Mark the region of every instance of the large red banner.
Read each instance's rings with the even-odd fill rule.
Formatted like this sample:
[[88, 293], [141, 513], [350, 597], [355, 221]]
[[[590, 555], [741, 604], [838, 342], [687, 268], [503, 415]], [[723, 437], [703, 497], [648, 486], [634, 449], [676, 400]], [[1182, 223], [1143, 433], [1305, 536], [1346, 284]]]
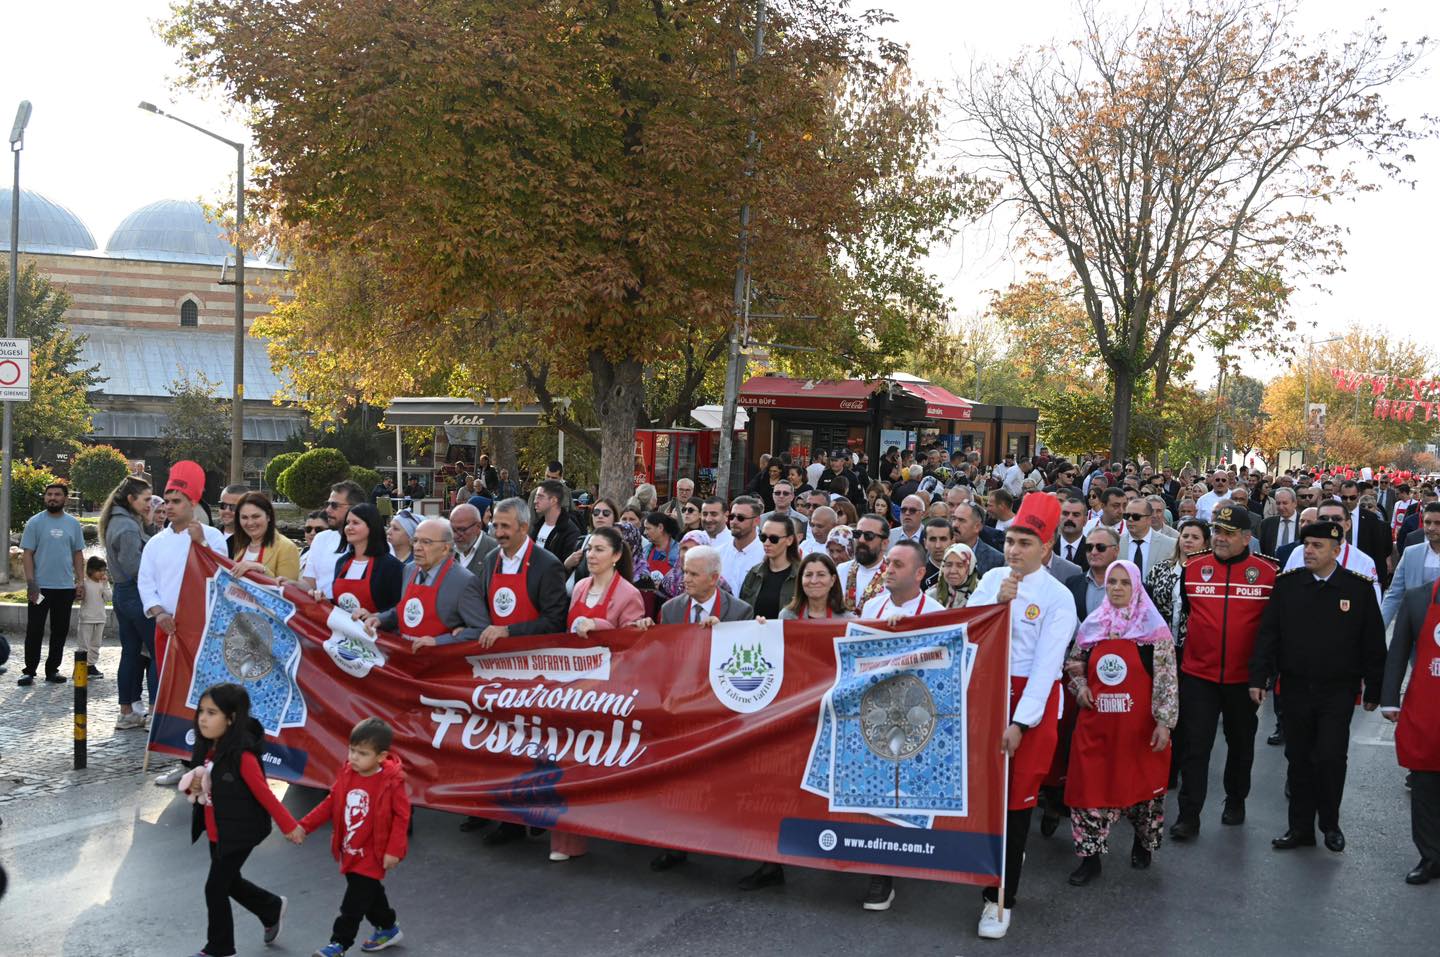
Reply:
[[346, 757], [349, 729], [362, 717], [381, 716], [393, 726], [415, 804], [628, 842], [823, 868], [991, 885], [998, 883], [1003, 855], [1006, 764], [998, 745], [1008, 711], [1008, 607], [999, 605], [914, 618], [892, 627], [841, 621], [732, 623], [709, 629], [688, 625], [515, 639], [482, 651], [473, 643], [412, 650], [410, 643], [386, 634], [368, 644], [343, 612], [294, 588], [268, 589], [233, 579], [210, 551], [192, 548], [152, 725], [151, 750], [189, 756], [194, 706], [205, 686], [222, 679], [245, 684], [267, 733], [265, 763], [272, 777], [328, 788]]

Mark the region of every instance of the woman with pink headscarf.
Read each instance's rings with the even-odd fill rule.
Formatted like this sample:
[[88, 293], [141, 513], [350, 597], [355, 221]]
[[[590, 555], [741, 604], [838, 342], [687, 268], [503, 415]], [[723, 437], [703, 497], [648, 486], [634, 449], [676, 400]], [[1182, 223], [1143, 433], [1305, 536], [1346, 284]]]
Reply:
[[1072, 834], [1081, 863], [1069, 877], [1069, 884], [1083, 886], [1099, 875], [1110, 828], [1123, 815], [1135, 828], [1130, 864], [1137, 869], [1147, 868], [1163, 834], [1163, 808], [1170, 763], [1170, 735], [1178, 716], [1177, 672], [1174, 641], [1168, 626], [1144, 590], [1140, 571], [1131, 561], [1116, 561], [1105, 570], [1106, 600], [1081, 623], [1066, 663], [1066, 674], [1080, 709], [1072, 740], [1064, 800], [1071, 809]]

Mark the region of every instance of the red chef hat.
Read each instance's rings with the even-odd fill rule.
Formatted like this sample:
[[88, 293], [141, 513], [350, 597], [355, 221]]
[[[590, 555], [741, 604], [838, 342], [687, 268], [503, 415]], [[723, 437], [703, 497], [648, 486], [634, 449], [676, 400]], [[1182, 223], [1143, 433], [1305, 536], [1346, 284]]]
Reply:
[[1057, 531], [1061, 508], [1058, 498], [1053, 494], [1041, 492], [1030, 492], [1023, 497], [1020, 508], [1009, 528], [1013, 530], [1024, 531], [1037, 536], [1044, 542], [1052, 542]]
[[206, 483], [205, 470], [197, 463], [190, 460], [183, 460], [176, 463], [171, 467], [165, 491], [177, 490], [193, 503], [199, 503], [202, 499]]

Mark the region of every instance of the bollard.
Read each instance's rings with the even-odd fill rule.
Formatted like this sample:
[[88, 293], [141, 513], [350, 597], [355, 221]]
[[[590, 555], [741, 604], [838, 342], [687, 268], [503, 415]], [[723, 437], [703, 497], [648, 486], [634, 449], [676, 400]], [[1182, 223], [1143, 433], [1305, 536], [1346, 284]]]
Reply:
[[75, 661], [72, 678], [74, 686], [74, 756], [73, 765], [75, 770], [82, 770], [87, 768], [87, 705], [88, 683], [88, 653], [83, 650], [75, 651]]

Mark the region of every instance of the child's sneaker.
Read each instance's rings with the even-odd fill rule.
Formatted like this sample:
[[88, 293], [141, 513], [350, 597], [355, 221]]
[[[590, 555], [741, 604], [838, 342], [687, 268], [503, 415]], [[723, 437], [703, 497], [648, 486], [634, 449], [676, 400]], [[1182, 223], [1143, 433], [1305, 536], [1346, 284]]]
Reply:
[[389, 928], [379, 929], [361, 944], [361, 950], [365, 952], [373, 952], [382, 950], [402, 941], [403, 935], [398, 925]]
[[346, 952], [346, 948], [338, 943], [334, 942], [330, 942], [313, 953], [313, 957], [342, 957]]
[[288, 907], [288, 898], [282, 895], [280, 899], [280, 906], [279, 913], [274, 924], [263, 925], [263, 940], [267, 946], [273, 944], [281, 933], [284, 917]]

